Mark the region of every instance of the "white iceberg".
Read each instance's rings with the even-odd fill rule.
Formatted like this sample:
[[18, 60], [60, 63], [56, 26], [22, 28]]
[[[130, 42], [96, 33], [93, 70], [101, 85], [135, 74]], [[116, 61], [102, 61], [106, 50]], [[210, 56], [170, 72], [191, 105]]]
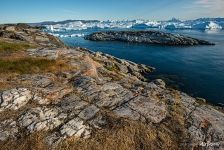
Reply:
[[[96, 21], [80, 20], [67, 21], [66, 23], [62, 22], [60, 22], [52, 24], [45, 25], [48, 31], [52, 32], [53, 33], [61, 32], [73, 30], [77, 31], [81, 30], [94, 29], [125, 29], [132, 28], [143, 29], [152, 28], [173, 29], [194, 29], [198, 30], [198, 29], [202, 30], [206, 30], [223, 29], [224, 27], [224, 19], [220, 18], [212, 18], [214, 19], [206, 18], [202, 18], [200, 19], [185, 21], [176, 20], [176, 19], [165, 21], [160, 21], [140, 20], [124, 20], [120, 21], [112, 20], [104, 21], [100, 21], [94, 20]], [[73, 35], [76, 36], [78, 35]]]
[[206, 29], [214, 30], [221, 29], [222, 29], [222, 27], [216, 23], [211, 21], [207, 26], [206, 24]]

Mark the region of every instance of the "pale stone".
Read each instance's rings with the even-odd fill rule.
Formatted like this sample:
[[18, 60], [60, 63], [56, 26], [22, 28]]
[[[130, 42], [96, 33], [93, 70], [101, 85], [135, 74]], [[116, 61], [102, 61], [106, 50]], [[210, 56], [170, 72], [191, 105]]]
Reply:
[[81, 100], [80, 98], [73, 94], [74, 95], [71, 95], [67, 97], [63, 98], [59, 104], [61, 109], [66, 112], [73, 113], [77, 114], [87, 106], [89, 104], [86, 102]]
[[130, 101], [128, 105], [134, 110], [136, 111], [154, 123], [158, 123], [162, 121], [166, 116], [167, 112], [165, 104], [162, 103], [155, 100], [151, 99], [148, 97], [139, 96]]
[[45, 130], [51, 130], [57, 127], [63, 123], [63, 120], [68, 116], [65, 114], [60, 113], [59, 109], [57, 108], [38, 107], [29, 110], [22, 115], [21, 116], [18, 120], [21, 127], [26, 127], [31, 133], [36, 131]]
[[115, 113], [117, 115], [124, 118], [129, 118], [133, 120], [139, 120], [141, 116], [139, 113], [133, 110], [129, 107], [126, 105], [122, 105], [124, 106], [121, 106], [113, 110]]
[[6, 91], [5, 91], [1, 94], [1, 98], [0, 111], [4, 111], [6, 109], [16, 110], [22, 107], [28, 103], [32, 98], [32, 92], [27, 89], [23, 88], [19, 88], [17, 89], [13, 89]]
[[75, 118], [71, 120], [67, 123], [61, 127], [60, 132], [63, 135], [67, 137], [75, 136], [77, 137], [81, 137], [83, 133], [84, 134], [88, 129], [89, 131], [89, 127], [83, 124], [85, 123], [81, 120], [82, 119], [77, 118]]
[[155, 84], [163, 88], [167, 87], [166, 86], [166, 83], [161, 79], [156, 79], [154, 82]]

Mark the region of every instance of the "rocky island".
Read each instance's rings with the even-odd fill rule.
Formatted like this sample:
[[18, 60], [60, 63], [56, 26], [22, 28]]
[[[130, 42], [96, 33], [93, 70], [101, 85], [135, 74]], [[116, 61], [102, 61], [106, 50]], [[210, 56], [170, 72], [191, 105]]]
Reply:
[[[40, 28], [31, 27], [24, 24], [16, 25], [0, 25], [0, 139], [1, 149], [75, 149], [118, 150], [167, 149], [177, 149], [183, 150], [208, 148], [220, 150], [224, 148], [224, 114], [222, 110], [208, 104], [203, 100], [198, 98], [194, 98], [180, 91], [169, 88], [163, 80], [159, 79], [151, 81], [145, 80], [144, 74], [153, 71], [152, 67], [117, 58], [110, 55], [99, 52], [93, 52], [87, 49], [78, 47], [76, 48], [67, 47], [57, 38], [41, 31]], [[87, 37], [87, 39], [98, 40], [114, 40], [118, 39], [132, 41], [147, 41], [148, 38], [133, 38], [130, 34], [139, 34], [134, 32], [110, 32], [106, 33], [100, 33]], [[159, 32], [144, 32], [144, 35], [154, 35], [153, 43], [159, 42], [172, 45], [207, 44], [206, 42], [188, 38], [174, 36], [174, 40], [172, 42], [168, 39], [173, 36], [169, 35], [167, 40], [157, 40]], [[167, 37], [167, 33], [162, 36]]]
[[85, 37], [86, 40], [97, 41], [118, 41], [134, 43], [154, 44], [164, 45], [177, 46], [183, 46], [202, 45], [213, 45], [215, 44], [204, 40], [200, 40], [195, 38], [187, 37], [182, 35], [176, 34], [167, 33], [158, 31], [109, 31], [107, 32], [98, 32], [90, 34]]

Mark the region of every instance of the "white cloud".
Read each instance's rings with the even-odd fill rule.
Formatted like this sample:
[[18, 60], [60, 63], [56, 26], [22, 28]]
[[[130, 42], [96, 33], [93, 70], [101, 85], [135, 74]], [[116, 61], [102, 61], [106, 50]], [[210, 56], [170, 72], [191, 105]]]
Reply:
[[186, 15], [193, 18], [194, 17], [224, 17], [224, 0], [192, 0], [191, 3], [187, 3], [189, 4], [182, 7], [187, 12]]
[[196, 0], [195, 3], [197, 5], [201, 7], [202, 7], [214, 10], [221, 10], [221, 8], [224, 13], [224, 0]]

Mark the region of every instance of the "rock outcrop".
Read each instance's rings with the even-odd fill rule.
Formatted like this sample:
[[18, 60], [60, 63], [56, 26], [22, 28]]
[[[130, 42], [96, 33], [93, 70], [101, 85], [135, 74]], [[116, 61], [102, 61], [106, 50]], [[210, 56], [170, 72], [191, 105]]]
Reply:
[[215, 44], [204, 40], [200, 40], [198, 39], [185, 36], [177, 34], [174, 34], [157, 31], [109, 31], [107, 32], [99, 32], [90, 34], [85, 37], [86, 40], [97, 41], [118, 41], [134, 43], [156, 44], [162, 45], [179, 46], [183, 46], [202, 45], [213, 45]]
[[27, 104], [32, 97], [31, 91], [27, 90], [29, 89], [22, 88], [18, 88], [20, 89], [12, 89], [8, 91], [4, 91], [1, 95], [0, 102], [0, 112], [5, 110], [6, 109], [16, 110], [23, 106]]
[[[28, 56], [36, 58], [43, 58], [57, 60], [63, 58], [67, 63], [77, 69], [64, 72], [55, 73], [29, 74], [23, 74], [12, 77], [8, 81], [6, 77], [2, 77], [4, 81], [13, 86], [7, 90], [1, 90], [0, 95], [0, 143], [4, 146], [9, 140], [15, 143], [20, 139], [26, 139], [26, 137], [37, 133], [44, 132], [43, 143], [50, 148], [57, 148], [61, 144], [67, 140], [73, 143], [84, 138], [86, 142], [91, 141], [98, 144], [100, 141], [95, 139], [97, 134], [102, 132], [112, 134], [119, 134], [116, 129], [127, 127], [129, 122], [134, 122], [138, 124], [143, 124], [152, 130], [149, 131], [156, 134], [151, 137], [155, 140], [156, 144], [150, 144], [159, 149], [164, 146], [169, 149], [182, 149], [201, 148], [202, 143], [217, 143], [210, 149], [223, 149], [224, 143], [224, 116], [223, 112], [219, 111], [214, 107], [204, 103], [198, 103], [196, 99], [182, 92], [167, 88], [165, 82], [160, 79], [146, 82], [143, 74], [152, 72], [153, 68], [151, 67], [120, 59], [109, 55], [98, 52], [93, 52], [83, 48], [70, 48], [62, 47], [58, 48], [54, 47], [50, 47], [30, 49], [26, 51]], [[137, 139], [143, 147], [148, 141], [141, 141], [141, 139]], [[137, 129], [129, 129], [128, 131], [135, 131], [136, 136], [139, 134]], [[167, 146], [163, 139], [170, 140]], [[79, 149], [79, 147], [74, 148]]]
[[10, 24], [6, 25], [0, 25], [0, 38], [4, 38], [11, 39], [19, 41], [28, 42], [26, 43], [34, 44], [38, 46], [47, 47], [60, 47], [64, 46], [63, 42], [59, 39], [49, 34], [42, 32], [40, 32], [41, 27], [32, 27], [26, 24], [19, 24], [15, 25], [13, 24]]

